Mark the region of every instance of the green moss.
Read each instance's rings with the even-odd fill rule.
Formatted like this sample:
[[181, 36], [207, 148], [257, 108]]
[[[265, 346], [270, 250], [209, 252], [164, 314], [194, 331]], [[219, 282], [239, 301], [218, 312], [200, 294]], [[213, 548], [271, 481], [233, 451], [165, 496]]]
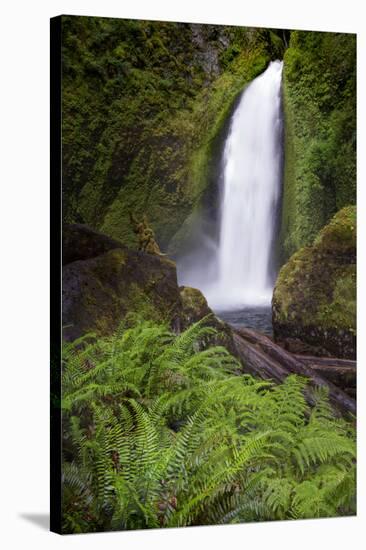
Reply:
[[199, 315], [202, 317], [208, 312], [208, 306], [207, 301], [203, 294], [197, 289], [189, 287], [183, 287], [180, 292], [181, 297], [183, 305], [186, 309], [191, 309], [197, 312], [204, 312], [203, 315]]
[[166, 249], [173, 236], [191, 214], [199, 209], [201, 198], [210, 180], [211, 161], [217, 137], [239, 92], [249, 82], [263, 70], [282, 42], [276, 31], [264, 33], [259, 29], [228, 27], [66, 16], [63, 20], [63, 158], [64, 221], [81, 221], [114, 237], [133, 248], [137, 242], [128, 222], [128, 213], [131, 209], [138, 215], [146, 212], [162, 249]]
[[327, 329], [336, 329], [341, 328], [355, 332], [356, 326], [356, 266], [355, 262], [356, 248], [356, 207], [346, 207], [334, 216], [329, 224], [323, 228], [315, 240], [314, 245], [310, 247], [305, 247], [296, 252], [281, 269], [275, 287], [273, 301], [275, 323], [296, 324], [303, 326], [315, 326]]
[[106, 269], [111, 275], [118, 274], [122, 266], [126, 265], [127, 255], [126, 251], [118, 248], [110, 251], [106, 253], [104, 261], [104, 267], [97, 270], [98, 274], [102, 277]]
[[140, 322], [148, 320], [151, 320], [155, 322], [163, 322], [169, 324], [170, 319], [168, 312], [163, 313], [163, 309], [157, 308], [153, 301], [150, 299], [146, 288], [144, 289], [135, 284], [132, 283], [128, 290], [128, 296], [126, 300], [126, 304], [125, 311], [127, 312], [124, 318], [123, 322], [125, 326], [131, 326]]
[[342, 209], [337, 215], [333, 217], [329, 224], [322, 229], [315, 240], [314, 245], [335, 254], [345, 252], [356, 249], [356, 227], [357, 223], [356, 216], [356, 207], [350, 206]]
[[356, 197], [356, 112], [355, 101], [356, 35], [294, 31], [291, 34], [290, 46], [285, 52], [283, 83], [285, 126], [285, 161], [282, 222], [280, 236], [283, 261], [302, 246], [311, 244], [318, 232], [340, 208], [349, 204], [354, 204]]
[[356, 318], [357, 314], [356, 307], [356, 270], [355, 265], [346, 267], [338, 272], [338, 276], [334, 287], [332, 301], [328, 304], [321, 304], [319, 308], [318, 319], [322, 319], [322, 325], [327, 327], [344, 328], [352, 332], [356, 333]]
[[282, 218], [280, 233], [280, 241], [282, 248], [280, 255], [284, 258], [288, 257], [290, 253], [299, 248], [299, 243], [295, 242], [295, 236], [293, 232], [293, 223], [292, 214], [295, 210], [296, 189], [293, 183], [295, 180], [295, 162], [294, 139], [294, 124], [291, 110], [288, 104], [288, 96], [287, 87], [283, 86], [283, 100], [284, 118], [285, 122], [284, 127], [284, 156], [285, 160], [284, 167], [283, 185]]

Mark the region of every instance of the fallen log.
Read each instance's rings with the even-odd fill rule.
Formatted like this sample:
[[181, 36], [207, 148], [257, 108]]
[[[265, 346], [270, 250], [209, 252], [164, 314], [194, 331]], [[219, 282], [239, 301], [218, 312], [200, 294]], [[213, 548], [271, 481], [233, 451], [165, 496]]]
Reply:
[[262, 378], [267, 379], [271, 379], [280, 384], [289, 374], [288, 370], [276, 361], [272, 359], [261, 350], [256, 347], [255, 345], [248, 342], [239, 335], [234, 333], [234, 341], [240, 358], [244, 360], [247, 372], [253, 375], [257, 375]]
[[356, 370], [354, 367], [349, 367], [329, 366], [321, 364], [315, 364], [309, 363], [308, 366], [314, 371], [321, 376], [332, 382], [343, 389], [356, 387], [356, 377], [357, 379]]
[[259, 346], [267, 353], [271, 356], [278, 358], [278, 351], [284, 351], [281, 355], [281, 361], [286, 361], [292, 358], [310, 367], [317, 374], [335, 384], [343, 389], [356, 387], [356, 380], [357, 374], [356, 361], [336, 358], [309, 356], [294, 354], [285, 350], [276, 344], [268, 337], [252, 329], [244, 328], [234, 329], [248, 341]]
[[356, 388], [345, 388], [344, 391], [352, 398], [356, 400], [357, 396], [357, 392]]
[[[248, 342], [238, 335], [234, 333], [233, 336], [238, 355], [245, 365], [245, 372], [266, 380], [270, 380], [279, 384], [283, 382], [291, 373], [277, 362], [266, 355], [262, 350], [258, 349], [255, 345]], [[310, 391], [305, 390], [305, 396], [306, 400], [310, 405], [314, 405], [315, 401], [313, 396]]]
[[328, 389], [329, 398], [332, 404], [341, 411], [356, 415], [356, 402], [341, 389], [334, 385], [332, 382], [321, 376], [310, 367], [297, 359], [274, 343], [271, 339], [250, 329], [241, 329], [233, 328], [234, 340], [239, 355], [244, 361], [248, 369], [251, 370], [263, 378], [271, 378], [277, 382], [282, 382], [285, 377], [292, 373], [308, 378], [312, 386], [325, 387]]
[[232, 327], [232, 330], [238, 334], [246, 340], [254, 344], [264, 345], [268, 345], [268, 342], [270, 342], [274, 345], [277, 345], [267, 336], [266, 336], [262, 333], [258, 332], [253, 329]]
[[328, 357], [321, 357], [298, 354], [293, 354], [294, 357], [301, 361], [311, 365], [315, 364], [318, 365], [322, 365], [332, 367], [347, 367], [351, 369], [356, 369], [357, 363], [355, 360], [342, 359], [338, 358]]

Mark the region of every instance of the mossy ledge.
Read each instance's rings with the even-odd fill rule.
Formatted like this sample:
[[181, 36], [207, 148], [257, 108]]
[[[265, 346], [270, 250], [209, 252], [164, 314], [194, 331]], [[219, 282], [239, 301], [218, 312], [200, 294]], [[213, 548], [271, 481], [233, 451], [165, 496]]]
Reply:
[[276, 340], [292, 346], [291, 339], [299, 340], [309, 345], [311, 353], [331, 355], [348, 358], [355, 358], [356, 352], [356, 207], [348, 206], [339, 211], [317, 236], [312, 246], [305, 247], [296, 252], [282, 268], [277, 279], [274, 291], [272, 305], [274, 335]]

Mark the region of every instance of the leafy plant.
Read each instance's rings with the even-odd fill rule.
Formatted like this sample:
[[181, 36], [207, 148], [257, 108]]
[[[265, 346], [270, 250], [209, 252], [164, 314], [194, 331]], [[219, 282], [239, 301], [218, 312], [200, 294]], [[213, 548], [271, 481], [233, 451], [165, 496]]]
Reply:
[[342, 515], [355, 513], [355, 449], [353, 427], [344, 420], [334, 417], [324, 392], [317, 392], [317, 405], [311, 410], [303, 397], [305, 381], [291, 375], [282, 385], [276, 386], [241, 373], [239, 362], [222, 347], [204, 347], [205, 338], [214, 331], [202, 320], [178, 336], [161, 326], [147, 322], [120, 331], [112, 338], [95, 340], [91, 334], [72, 344], [66, 344], [63, 355], [63, 530], [67, 532], [164, 527]]

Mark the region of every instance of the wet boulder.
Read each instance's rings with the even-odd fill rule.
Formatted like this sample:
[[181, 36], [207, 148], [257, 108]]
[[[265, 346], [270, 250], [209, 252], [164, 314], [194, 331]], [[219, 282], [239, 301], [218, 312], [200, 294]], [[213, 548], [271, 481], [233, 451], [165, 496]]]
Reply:
[[77, 225], [69, 225], [64, 228], [63, 251], [64, 260], [62, 290], [63, 298], [62, 313], [63, 335], [65, 340], [69, 341], [91, 332], [101, 335], [111, 334], [127, 316], [135, 315], [160, 322], [166, 322], [175, 330], [179, 330], [182, 305], [177, 279], [175, 263], [167, 258], [129, 249], [118, 242], [85, 226]]
[[350, 206], [341, 209], [319, 233], [312, 246], [305, 247], [296, 252], [281, 269], [277, 279], [273, 295], [272, 308], [274, 339], [289, 349], [295, 351], [302, 347], [304, 352], [316, 355], [324, 355], [355, 359], [356, 351], [356, 207]]

